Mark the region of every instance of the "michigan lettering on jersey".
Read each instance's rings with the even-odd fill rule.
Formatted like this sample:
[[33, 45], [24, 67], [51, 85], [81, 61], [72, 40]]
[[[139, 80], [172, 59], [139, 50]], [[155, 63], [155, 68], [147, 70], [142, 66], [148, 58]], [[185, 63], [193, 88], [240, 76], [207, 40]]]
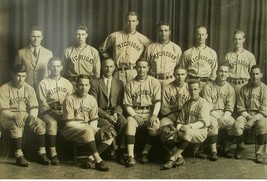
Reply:
[[147, 95], [151, 96], [152, 92], [149, 90], [142, 90], [140, 91], [139, 91], [133, 94], [132, 96], [133, 100], [138, 100], [136, 99], [142, 95]]
[[220, 92], [216, 94], [213, 94], [211, 98], [212, 98], [212, 102], [214, 103], [218, 101], [219, 97], [220, 98], [224, 100], [228, 99], [226, 98], [228, 97], [221, 92]]
[[152, 59], [158, 59], [160, 55], [160, 57], [161, 57], [165, 56], [170, 58], [174, 60], [174, 62], [177, 58], [173, 53], [166, 51], [162, 51], [158, 52], [153, 55], [152, 54]]
[[51, 97], [55, 94], [59, 92], [63, 92], [65, 95], [69, 92], [68, 91], [66, 88], [62, 87], [59, 87], [55, 88], [48, 90], [47, 95], [49, 97]]
[[170, 96], [170, 101], [171, 103], [175, 103], [179, 100], [183, 100], [180, 102], [184, 102], [188, 100], [190, 98], [188, 96], [181, 94], [178, 94]]
[[14, 98], [11, 98], [10, 101], [10, 105], [12, 105], [16, 103], [22, 102], [26, 103], [27, 101], [27, 97], [18, 97]]
[[73, 63], [78, 62], [76, 61], [82, 60], [90, 63], [91, 65], [93, 63], [93, 59], [92, 59], [89, 57], [85, 55], [75, 55], [77, 56], [73, 56], [70, 58]]
[[132, 47], [138, 51], [141, 51], [141, 47], [134, 42], [130, 41], [125, 41], [127, 42], [123, 42], [117, 45], [116, 45], [118, 49], [120, 49], [124, 47], [128, 46]]
[[74, 113], [75, 117], [76, 117], [81, 114], [84, 116], [86, 116], [83, 114], [88, 113], [89, 113], [91, 109], [89, 107], [83, 106], [77, 109], [74, 109]]
[[255, 99], [259, 101], [260, 101], [261, 98], [260, 95], [253, 93], [249, 95], [248, 100], [249, 101], [253, 99]]
[[249, 67], [249, 63], [247, 61], [241, 60], [238, 60], [234, 61], [230, 63], [231, 67], [234, 67], [236, 65], [240, 65], [246, 67], [244, 68], [248, 68]]
[[200, 56], [192, 57], [193, 58], [189, 59], [189, 62], [188, 60], [189, 65], [195, 64], [194, 63], [199, 61], [202, 60], [203, 60], [209, 63], [210, 64], [212, 64], [212, 59], [208, 59], [210, 58], [203, 55], [198, 55]]

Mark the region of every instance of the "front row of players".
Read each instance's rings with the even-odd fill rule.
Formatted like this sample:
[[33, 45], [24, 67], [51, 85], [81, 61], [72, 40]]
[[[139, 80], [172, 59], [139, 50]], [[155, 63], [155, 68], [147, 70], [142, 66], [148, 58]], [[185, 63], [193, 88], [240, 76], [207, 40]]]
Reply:
[[[33, 88], [24, 82], [26, 77], [26, 70], [24, 65], [16, 65], [12, 72], [12, 81], [5, 84], [0, 88], [0, 104], [2, 111], [1, 119], [3, 128], [9, 130], [15, 145], [16, 165], [28, 167], [29, 163], [24, 157], [21, 148], [23, 127], [26, 123], [34, 133], [38, 135], [40, 163], [47, 165], [51, 164], [56, 165], [60, 163], [57, 157], [56, 146], [56, 137], [58, 126], [63, 137], [67, 140], [88, 145], [88, 159], [84, 164], [84, 168], [90, 168], [94, 165], [97, 170], [108, 171], [109, 169], [99, 155], [113, 143], [113, 148], [116, 152], [120, 163], [126, 162], [126, 166], [133, 166], [135, 162], [134, 146], [137, 127], [144, 126], [148, 128], [148, 135], [145, 146], [142, 152], [141, 163], [147, 163], [149, 151], [155, 141], [156, 136], [160, 137], [162, 141], [170, 151], [171, 155], [168, 162], [163, 165], [164, 170], [185, 163], [182, 153], [190, 143], [196, 144], [195, 155], [199, 154], [197, 146], [206, 140], [210, 150], [209, 159], [215, 162], [218, 158], [216, 144], [219, 129], [227, 129], [227, 136], [224, 151], [226, 157], [241, 159], [244, 149], [243, 131], [255, 127], [257, 135], [256, 162], [263, 163], [262, 153], [267, 131], [267, 89], [265, 84], [261, 82], [263, 74], [260, 68], [256, 64], [250, 69], [251, 81], [240, 89], [240, 93], [236, 96], [234, 90], [226, 80], [229, 76], [229, 64], [223, 63], [218, 67], [216, 79], [206, 85], [201, 93], [199, 80], [193, 80], [186, 82], [187, 71], [178, 65], [174, 69], [175, 80], [166, 86], [161, 95], [161, 86], [158, 80], [148, 75], [149, 65], [145, 60], [138, 60], [136, 65], [137, 76], [124, 87], [122, 82], [112, 76], [115, 66], [112, 59], [105, 60], [102, 65], [103, 77], [90, 81], [88, 76], [80, 75], [77, 80], [76, 91], [74, 91], [72, 84], [59, 75], [63, 68], [61, 60], [57, 58], [51, 58], [48, 65], [51, 75], [41, 81], [37, 90], [37, 96]], [[49, 138], [50, 159], [46, 156], [45, 143], [45, 133]], [[232, 153], [230, 147], [235, 137], [237, 145], [235, 153]], [[239, 116], [236, 120], [232, 116], [236, 102]], [[122, 104], [125, 108], [126, 114], [122, 114]], [[127, 152], [127, 158], [123, 160], [123, 154]], [[38, 116], [38, 103], [37, 98], [38, 96], [40, 112]], [[127, 120], [123, 115], [128, 115]], [[159, 112], [162, 116], [160, 121]]]

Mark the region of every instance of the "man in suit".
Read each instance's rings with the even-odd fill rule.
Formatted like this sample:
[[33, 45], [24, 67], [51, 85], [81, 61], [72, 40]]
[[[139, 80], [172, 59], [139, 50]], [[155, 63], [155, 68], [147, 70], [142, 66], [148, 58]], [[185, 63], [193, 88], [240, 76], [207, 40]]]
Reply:
[[99, 78], [92, 81], [92, 84], [89, 93], [95, 97], [98, 103], [98, 112], [99, 117], [105, 119], [103, 120], [99, 120], [99, 123], [103, 122], [103, 124], [106, 124], [106, 121], [113, 125], [116, 131], [118, 136], [113, 144], [113, 150], [116, 150], [118, 146], [117, 153], [118, 162], [122, 164], [124, 163], [123, 158], [123, 153], [125, 148], [124, 139], [125, 141], [124, 135], [125, 129], [127, 122], [126, 118], [122, 115], [123, 111], [122, 107], [124, 90], [124, 86], [122, 81], [112, 76], [115, 69], [115, 65], [114, 61], [110, 58], [107, 59], [102, 62], [102, 71], [103, 75]]
[[30, 43], [31, 44], [26, 47], [19, 50], [17, 56], [16, 55], [15, 65], [20, 64], [24, 64], [27, 70], [27, 76], [25, 81], [36, 89], [40, 81], [48, 76], [48, 71], [47, 67], [49, 59], [53, 56], [51, 51], [45, 48], [41, 45], [41, 43], [43, 39], [43, 32], [41, 28], [36, 26], [35, 26], [31, 29], [30, 38]]

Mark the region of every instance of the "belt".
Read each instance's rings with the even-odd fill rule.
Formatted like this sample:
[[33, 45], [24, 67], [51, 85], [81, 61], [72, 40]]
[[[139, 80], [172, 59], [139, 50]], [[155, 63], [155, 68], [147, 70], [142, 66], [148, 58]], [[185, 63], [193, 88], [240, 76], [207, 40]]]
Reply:
[[129, 66], [125, 67], [117, 68], [118, 71], [122, 71], [135, 69], [137, 67], [135, 66]]
[[228, 81], [230, 83], [238, 85], [239, 84], [244, 84], [248, 82], [248, 80], [246, 79], [233, 79], [229, 78]]
[[170, 79], [174, 77], [175, 76], [171, 75], [167, 75], [159, 74], [154, 77], [161, 80]]
[[197, 77], [189, 75], [188, 78], [191, 79], [196, 79], [202, 82], [209, 82], [210, 80], [210, 78], [206, 77]]
[[133, 106], [134, 109], [149, 110], [151, 107], [152, 106]]

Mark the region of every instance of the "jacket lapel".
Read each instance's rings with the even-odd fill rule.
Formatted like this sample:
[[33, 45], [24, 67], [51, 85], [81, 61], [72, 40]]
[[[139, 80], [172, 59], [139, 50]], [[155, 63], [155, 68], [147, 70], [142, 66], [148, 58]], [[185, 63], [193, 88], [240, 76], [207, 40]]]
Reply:
[[103, 78], [99, 79], [99, 81], [100, 87], [106, 97], [108, 97], [108, 93], [105, 86], [104, 78]]
[[25, 55], [29, 61], [32, 65], [34, 67], [35, 67], [35, 63], [33, 59], [32, 54], [30, 47], [29, 45], [28, 48], [27, 47]]

